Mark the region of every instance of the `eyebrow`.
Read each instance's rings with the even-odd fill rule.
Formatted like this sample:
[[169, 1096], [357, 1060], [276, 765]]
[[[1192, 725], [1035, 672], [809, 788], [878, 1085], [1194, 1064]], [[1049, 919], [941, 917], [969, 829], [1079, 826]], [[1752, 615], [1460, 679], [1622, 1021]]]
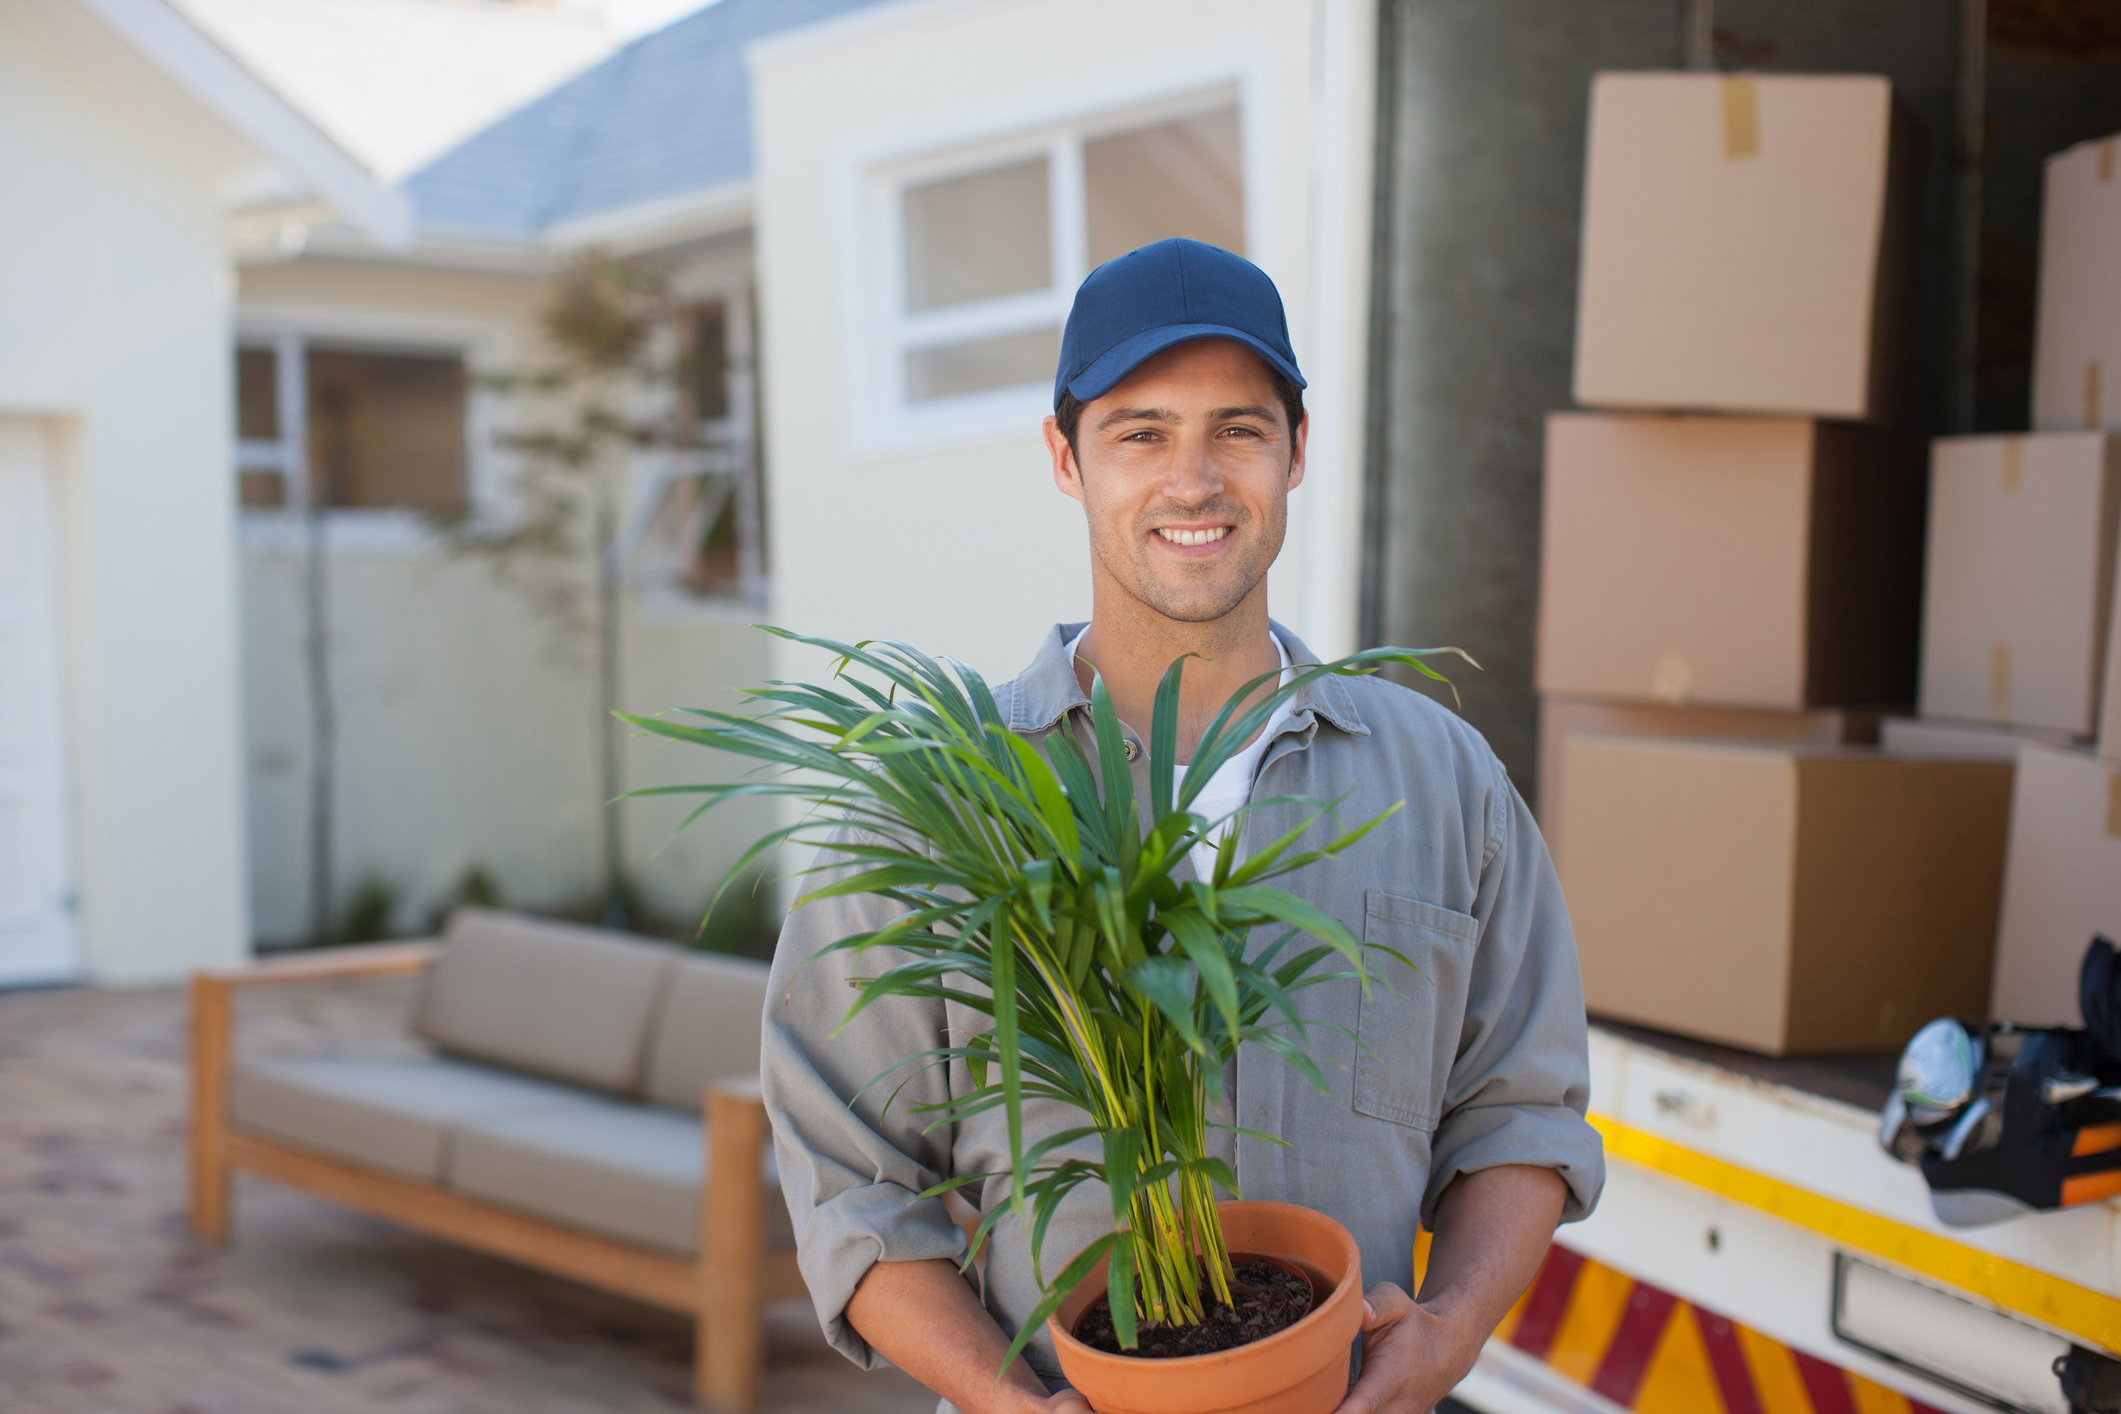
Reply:
[[[1099, 420], [1096, 427], [1100, 431], [1120, 423], [1132, 421], [1148, 421], [1175, 425], [1184, 422], [1182, 416], [1173, 410], [1156, 408], [1123, 408], [1114, 409]], [[1274, 421], [1273, 410], [1264, 405], [1246, 405], [1210, 409], [1206, 419], [1212, 422], [1241, 417], [1256, 417]]]
[[1098, 430], [1103, 430], [1116, 424], [1129, 421], [1149, 421], [1175, 424], [1183, 420], [1176, 412], [1167, 409], [1149, 408], [1123, 408], [1113, 410], [1100, 419], [1097, 425]]

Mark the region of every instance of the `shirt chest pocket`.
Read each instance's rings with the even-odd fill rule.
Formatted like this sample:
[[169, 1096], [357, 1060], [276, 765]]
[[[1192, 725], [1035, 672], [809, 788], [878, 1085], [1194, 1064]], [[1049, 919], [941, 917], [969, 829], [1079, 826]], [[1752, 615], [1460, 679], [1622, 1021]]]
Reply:
[[1375, 946], [1366, 956], [1374, 978], [1371, 992], [1358, 1003], [1360, 1048], [1354, 1066], [1354, 1108], [1359, 1113], [1429, 1131], [1440, 1121], [1445, 1088], [1460, 1038], [1479, 924], [1473, 917], [1402, 896], [1375, 890], [1365, 893], [1364, 941]]

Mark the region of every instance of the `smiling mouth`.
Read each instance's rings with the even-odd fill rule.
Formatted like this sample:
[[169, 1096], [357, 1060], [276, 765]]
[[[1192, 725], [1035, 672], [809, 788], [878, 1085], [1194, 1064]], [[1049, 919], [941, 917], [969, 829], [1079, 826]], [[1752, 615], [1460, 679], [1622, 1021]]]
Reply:
[[1155, 533], [1169, 543], [1184, 546], [1195, 546], [1213, 543], [1227, 537], [1232, 527], [1226, 525], [1203, 529], [1157, 528]]

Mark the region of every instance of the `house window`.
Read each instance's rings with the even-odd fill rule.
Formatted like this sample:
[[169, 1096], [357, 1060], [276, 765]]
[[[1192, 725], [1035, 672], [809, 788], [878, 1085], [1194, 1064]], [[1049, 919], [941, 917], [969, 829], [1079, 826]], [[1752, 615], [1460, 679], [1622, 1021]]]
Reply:
[[1238, 111], [1232, 106], [1193, 118], [1164, 123], [1087, 142], [1083, 154], [1088, 263], [1091, 268], [1147, 244], [1176, 234], [1244, 255], [1243, 184]]
[[1245, 254], [1245, 183], [1239, 106], [1226, 89], [1145, 113], [1110, 115], [955, 157], [944, 155], [881, 174], [892, 268], [883, 273], [886, 365], [877, 374], [880, 410], [888, 420], [932, 424], [935, 416], [983, 410], [1021, 417], [1038, 389], [1051, 387], [1068, 303], [1088, 269], [1158, 239], [1184, 235]]
[[716, 299], [697, 306], [689, 313], [688, 387], [693, 415], [701, 422], [712, 423], [729, 418], [733, 404], [730, 383], [732, 372], [728, 299]]
[[[245, 446], [278, 448], [281, 438], [279, 409], [277, 396], [275, 352], [270, 349], [240, 348], [237, 357], [238, 437]], [[246, 464], [239, 471], [239, 503], [248, 510], [281, 507], [287, 504], [285, 477], [277, 462], [271, 467]]]
[[691, 445], [656, 450], [642, 460], [632, 512], [618, 534], [616, 553], [626, 582], [641, 589], [675, 589], [689, 597], [763, 602], [766, 590], [765, 505], [753, 369], [756, 330], [749, 288], [736, 288], [694, 305], [679, 318], [680, 388]]
[[312, 348], [307, 359], [312, 491], [324, 505], [336, 508], [400, 508], [453, 511], [464, 506], [466, 477], [465, 380], [462, 358], [449, 355], [380, 354]]
[[291, 337], [237, 350], [238, 500], [244, 508], [265, 509], [314, 505], [336, 509], [456, 510], [465, 505], [467, 476], [466, 377], [463, 359], [456, 353], [380, 351], [329, 346]]
[[1053, 280], [1050, 184], [1052, 163], [1043, 156], [1035, 159], [908, 187], [902, 197], [906, 240], [905, 301], [908, 311], [927, 310], [1046, 288]]

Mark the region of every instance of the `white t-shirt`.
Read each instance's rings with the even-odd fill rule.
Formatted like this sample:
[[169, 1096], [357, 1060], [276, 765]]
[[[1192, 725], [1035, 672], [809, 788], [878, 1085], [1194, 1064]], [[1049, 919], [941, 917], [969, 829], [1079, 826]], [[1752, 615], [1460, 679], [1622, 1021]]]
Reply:
[[[1220, 820], [1249, 801], [1258, 768], [1273, 737], [1293, 713], [1289, 700], [1282, 702], [1253, 742], [1225, 761], [1196, 796], [1190, 810], [1212, 821]], [[1217, 846], [1227, 830], [1227, 825], [1193, 848], [1190, 855], [1196, 876], [1205, 881], [1212, 877]], [[1287, 650], [1271, 633], [1280, 658], [1283, 685], [1290, 681], [1293, 672]], [[1069, 659], [1072, 663], [1087, 628], [1066, 646]], [[1177, 765], [1174, 769], [1174, 787], [1182, 786], [1187, 766]]]

